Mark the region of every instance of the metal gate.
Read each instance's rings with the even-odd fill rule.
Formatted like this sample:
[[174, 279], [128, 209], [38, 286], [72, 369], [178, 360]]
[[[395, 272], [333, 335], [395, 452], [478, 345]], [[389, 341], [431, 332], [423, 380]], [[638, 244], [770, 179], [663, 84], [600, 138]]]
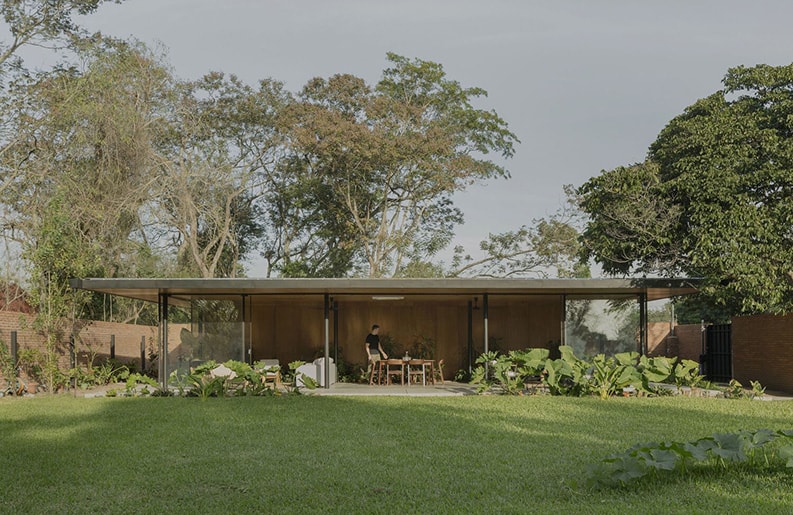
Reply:
[[705, 352], [704, 358], [705, 368], [704, 374], [708, 380], [715, 382], [729, 382], [732, 378], [731, 326], [731, 324], [708, 325], [703, 333], [704, 340], [703, 345]]

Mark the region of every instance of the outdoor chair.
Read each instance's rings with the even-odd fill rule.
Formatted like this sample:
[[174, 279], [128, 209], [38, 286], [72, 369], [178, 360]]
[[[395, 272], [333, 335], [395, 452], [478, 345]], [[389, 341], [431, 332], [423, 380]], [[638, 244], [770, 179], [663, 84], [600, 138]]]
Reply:
[[421, 359], [412, 359], [407, 362], [408, 370], [408, 383], [426, 385], [426, 368], [427, 364], [425, 360]]
[[[295, 382], [296, 386], [306, 386], [303, 380], [303, 376], [309, 377], [315, 381], [318, 387], [325, 387], [325, 377], [324, 358], [318, 358], [312, 362], [302, 365], [295, 370]], [[337, 382], [337, 368], [332, 358], [329, 358], [329, 377], [331, 385]]]
[[385, 363], [386, 384], [391, 384], [392, 376], [398, 375], [400, 378], [400, 384], [404, 385], [405, 376], [404, 371], [404, 366], [405, 362], [401, 359], [388, 359]]
[[433, 372], [433, 382], [434, 384], [436, 378], [439, 378], [441, 384], [445, 384], [443, 374], [444, 360], [442, 359], [438, 361], [437, 366]]
[[378, 384], [382, 384], [383, 380], [383, 376], [384, 360], [376, 359], [370, 359], [369, 362], [370, 369], [369, 370], [369, 384], [374, 386], [375, 382]]
[[265, 386], [270, 385], [275, 389], [281, 388], [281, 384], [280, 362], [276, 359], [265, 359], [257, 362], [257, 364], [263, 367], [260, 371], [262, 374], [262, 382]]

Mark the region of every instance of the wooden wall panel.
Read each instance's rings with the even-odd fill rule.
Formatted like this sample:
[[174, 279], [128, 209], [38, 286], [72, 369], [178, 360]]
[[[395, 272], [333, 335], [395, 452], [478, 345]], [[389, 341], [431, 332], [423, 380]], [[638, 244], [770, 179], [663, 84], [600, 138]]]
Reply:
[[[445, 359], [446, 377], [452, 377], [457, 370], [467, 368], [467, 299], [434, 299], [408, 298], [403, 300], [381, 301], [346, 300], [338, 302], [338, 331], [340, 355], [347, 362], [361, 364], [366, 363], [365, 338], [374, 323], [381, 325], [381, 335], [388, 335], [396, 341], [400, 356], [419, 337], [433, 338], [436, 343], [436, 359]], [[324, 344], [323, 300], [318, 298], [279, 301], [254, 300], [252, 307], [252, 343], [254, 359], [277, 358], [284, 364], [294, 360], [312, 360]], [[533, 296], [511, 297], [504, 296], [491, 299], [490, 306], [489, 335], [500, 340], [500, 350], [522, 349], [528, 347], [547, 347], [549, 342], [559, 342], [562, 311], [559, 296]], [[483, 351], [483, 312], [481, 308], [473, 312], [474, 359]], [[331, 332], [333, 318], [331, 313]]]

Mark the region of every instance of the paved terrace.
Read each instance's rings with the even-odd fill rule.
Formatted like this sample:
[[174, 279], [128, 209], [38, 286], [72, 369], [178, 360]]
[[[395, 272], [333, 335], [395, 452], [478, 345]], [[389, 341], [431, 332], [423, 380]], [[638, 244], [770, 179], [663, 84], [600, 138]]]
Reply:
[[423, 386], [417, 385], [374, 385], [350, 383], [334, 383], [329, 389], [319, 388], [312, 390], [301, 390], [304, 394], [323, 396], [402, 396], [425, 397], [434, 397], [476, 395], [476, 385], [446, 381], [445, 384], [440, 384]]

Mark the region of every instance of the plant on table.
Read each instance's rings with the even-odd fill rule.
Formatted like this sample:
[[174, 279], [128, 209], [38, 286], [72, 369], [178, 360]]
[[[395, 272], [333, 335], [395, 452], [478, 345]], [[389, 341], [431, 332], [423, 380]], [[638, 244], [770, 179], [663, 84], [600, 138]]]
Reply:
[[435, 339], [427, 336], [420, 335], [414, 337], [413, 341], [409, 348], [409, 355], [414, 358], [419, 359], [435, 359], [437, 344]]

